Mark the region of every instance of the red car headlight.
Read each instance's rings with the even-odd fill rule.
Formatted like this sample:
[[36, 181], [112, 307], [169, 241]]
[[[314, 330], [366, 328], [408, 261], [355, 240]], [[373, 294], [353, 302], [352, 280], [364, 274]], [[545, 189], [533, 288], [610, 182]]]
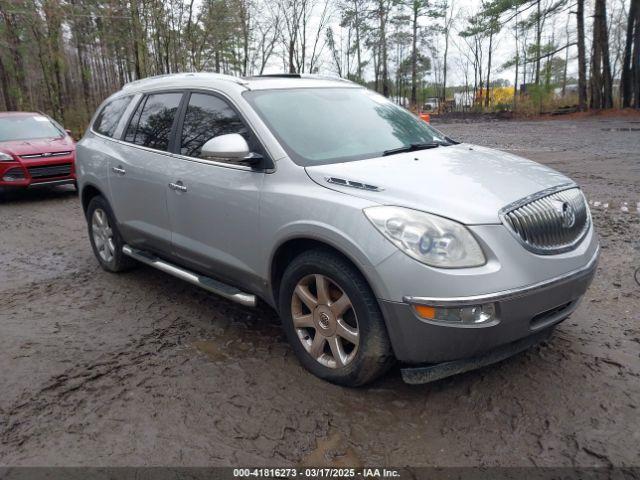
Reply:
[[13, 156], [3, 152], [0, 152], [0, 162], [2, 162], [15, 161], [13, 157]]

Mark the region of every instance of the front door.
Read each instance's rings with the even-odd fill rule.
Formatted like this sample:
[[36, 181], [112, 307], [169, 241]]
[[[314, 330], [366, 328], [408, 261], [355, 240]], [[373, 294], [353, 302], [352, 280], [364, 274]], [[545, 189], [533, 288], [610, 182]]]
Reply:
[[110, 156], [109, 181], [114, 212], [124, 237], [132, 244], [140, 248], [167, 252], [171, 247], [171, 232], [166, 202], [167, 189], [171, 159], [169, 151], [182, 93], [171, 92], [148, 95], [140, 101], [124, 134], [123, 141], [113, 145], [115, 155]]
[[236, 111], [221, 97], [212, 94], [192, 92], [188, 101], [183, 120], [178, 129], [176, 152], [170, 171], [171, 183], [167, 198], [167, 203], [172, 232], [173, 253], [195, 269], [238, 286], [253, 289], [259, 282], [255, 270], [256, 261], [251, 261], [258, 256], [256, 245], [261, 188], [265, 173], [238, 162], [209, 161], [201, 157], [201, 149], [204, 143], [215, 136], [232, 133], [242, 134], [247, 140], [252, 151], [263, 154], [259, 145]]

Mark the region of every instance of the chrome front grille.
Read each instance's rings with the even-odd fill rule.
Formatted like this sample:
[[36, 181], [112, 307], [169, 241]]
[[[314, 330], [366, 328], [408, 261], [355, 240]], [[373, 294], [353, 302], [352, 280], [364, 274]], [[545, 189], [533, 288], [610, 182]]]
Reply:
[[35, 179], [54, 177], [67, 176], [71, 174], [72, 167], [70, 163], [66, 164], [51, 165], [41, 166], [36, 166], [27, 168], [31, 177]]
[[589, 211], [585, 197], [578, 187], [568, 188], [558, 191], [545, 191], [522, 200], [504, 208], [501, 212], [502, 221], [527, 249], [540, 254], [552, 254], [570, 250], [581, 241], [588, 230], [590, 223]]
[[21, 158], [26, 159], [49, 158], [64, 156], [69, 156], [72, 152], [70, 151], [64, 151], [60, 152], [51, 152], [53, 153], [48, 152], [44, 153], [36, 154], [21, 155]]

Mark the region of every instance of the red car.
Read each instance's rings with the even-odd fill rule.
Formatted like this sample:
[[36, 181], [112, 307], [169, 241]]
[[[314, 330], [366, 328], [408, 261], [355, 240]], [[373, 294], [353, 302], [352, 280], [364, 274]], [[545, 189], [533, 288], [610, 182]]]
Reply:
[[25, 188], [36, 186], [71, 184], [76, 185], [75, 164], [75, 143], [67, 131], [54, 120], [40, 113], [16, 112], [0, 112], [0, 189], [7, 187], [16, 187]]

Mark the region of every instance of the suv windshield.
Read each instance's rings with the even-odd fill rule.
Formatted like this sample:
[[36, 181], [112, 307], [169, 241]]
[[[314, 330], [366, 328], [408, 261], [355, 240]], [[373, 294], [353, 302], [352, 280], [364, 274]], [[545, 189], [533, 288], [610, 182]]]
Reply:
[[0, 142], [5, 141], [25, 140], [43, 138], [59, 138], [63, 136], [63, 132], [52, 123], [47, 117], [40, 115], [34, 116], [18, 116], [14, 117], [0, 118]]
[[303, 166], [342, 162], [377, 157], [396, 149], [411, 149], [412, 145], [450, 144], [447, 138], [420, 119], [382, 96], [364, 88], [300, 88], [244, 92], [244, 96], [265, 122], [294, 161]]

